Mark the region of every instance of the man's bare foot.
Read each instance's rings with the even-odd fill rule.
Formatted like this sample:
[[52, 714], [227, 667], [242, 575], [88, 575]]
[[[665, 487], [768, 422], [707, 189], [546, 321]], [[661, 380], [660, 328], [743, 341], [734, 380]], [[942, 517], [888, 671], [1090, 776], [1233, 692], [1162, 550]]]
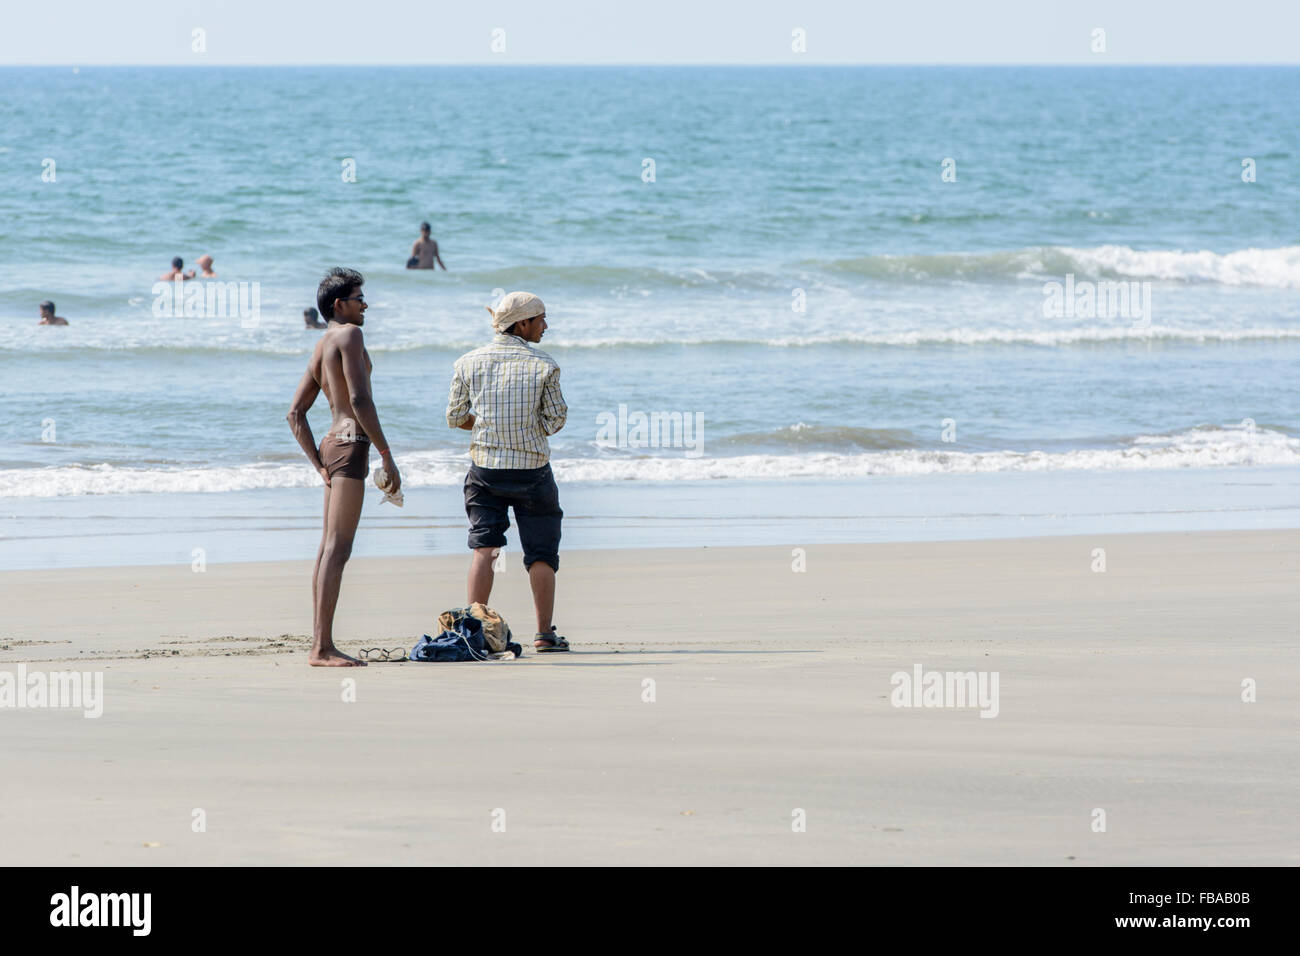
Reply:
[[366, 662], [357, 659], [343, 653], [336, 648], [330, 648], [329, 650], [317, 651], [313, 650], [309, 656], [309, 666], [330, 666], [341, 667], [366, 666]]

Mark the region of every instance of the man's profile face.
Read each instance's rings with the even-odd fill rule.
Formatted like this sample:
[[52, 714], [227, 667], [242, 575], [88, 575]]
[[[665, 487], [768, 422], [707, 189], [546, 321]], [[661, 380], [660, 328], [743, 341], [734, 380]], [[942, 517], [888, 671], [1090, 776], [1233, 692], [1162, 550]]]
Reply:
[[534, 343], [539, 342], [548, 327], [545, 314], [545, 313], [521, 322], [516, 326], [519, 336], [526, 341]]
[[349, 324], [364, 325], [364, 313], [368, 305], [364, 300], [364, 293], [359, 289], [353, 289], [345, 296], [335, 300], [334, 307], [335, 320]]

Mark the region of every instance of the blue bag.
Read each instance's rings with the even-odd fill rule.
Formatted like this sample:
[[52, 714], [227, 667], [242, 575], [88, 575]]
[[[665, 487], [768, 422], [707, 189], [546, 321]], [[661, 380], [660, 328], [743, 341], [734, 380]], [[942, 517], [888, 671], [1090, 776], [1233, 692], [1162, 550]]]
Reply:
[[[482, 621], [470, 614], [468, 608], [443, 613], [439, 623], [444, 625], [444, 630], [435, 637], [424, 635], [411, 651], [408, 658], [412, 661], [433, 662], [458, 662], [487, 661], [492, 651], [484, 637]], [[508, 642], [507, 647], [518, 658], [522, 653], [522, 646]]]

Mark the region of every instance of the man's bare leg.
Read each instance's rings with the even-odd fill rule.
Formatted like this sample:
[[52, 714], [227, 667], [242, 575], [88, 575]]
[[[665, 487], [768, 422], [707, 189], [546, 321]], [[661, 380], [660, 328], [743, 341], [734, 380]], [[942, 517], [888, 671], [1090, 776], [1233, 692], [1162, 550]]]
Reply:
[[315, 636], [318, 617], [318, 579], [322, 556], [329, 533], [329, 521], [330, 485], [325, 485], [324, 490], [324, 508], [322, 522], [322, 536], [313, 570], [312, 579], [313, 641], [315, 640]]
[[362, 479], [333, 477], [324, 545], [321, 552], [316, 584], [317, 605], [312, 648], [309, 657], [309, 663], [314, 666], [365, 666], [363, 662], [340, 652], [333, 642], [332, 627], [341, 585], [343, 569], [350, 555], [363, 501], [365, 483]]
[[538, 560], [529, 565], [528, 572], [537, 618], [537, 633], [549, 635], [551, 631], [555, 591], [556, 574], [554, 569], [544, 561]]
[[474, 550], [468, 577], [468, 604], [479, 603], [488, 604], [494, 581], [493, 562], [500, 549], [496, 547], [483, 547]]

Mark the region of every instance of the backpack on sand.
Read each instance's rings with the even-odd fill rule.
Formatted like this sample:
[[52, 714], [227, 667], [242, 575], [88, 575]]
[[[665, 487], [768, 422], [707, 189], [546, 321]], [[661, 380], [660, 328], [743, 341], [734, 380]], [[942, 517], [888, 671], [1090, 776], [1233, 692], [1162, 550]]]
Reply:
[[437, 662], [456, 662], [512, 660], [522, 655], [522, 647], [510, 640], [512, 636], [510, 628], [498, 612], [479, 603], [467, 607], [453, 609], [440, 613], [438, 620], [439, 633], [435, 638], [425, 634], [409, 654], [411, 661]]

